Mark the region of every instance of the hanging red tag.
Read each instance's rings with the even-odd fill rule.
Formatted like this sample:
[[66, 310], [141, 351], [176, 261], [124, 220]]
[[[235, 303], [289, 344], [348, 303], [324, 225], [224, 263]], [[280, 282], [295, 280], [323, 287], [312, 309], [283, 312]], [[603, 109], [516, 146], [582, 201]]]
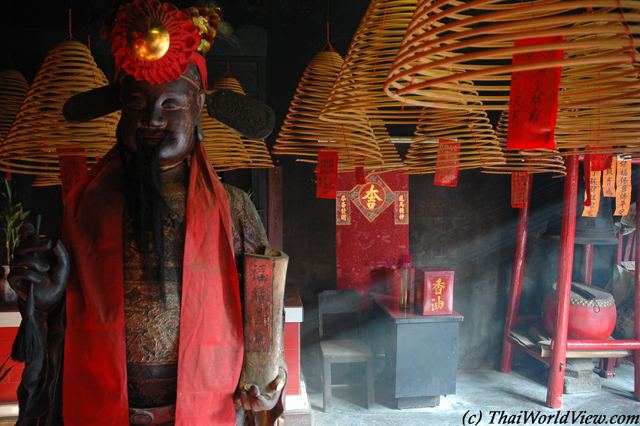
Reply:
[[608, 197], [615, 197], [616, 195], [615, 187], [616, 177], [617, 160], [617, 156], [612, 156], [612, 163], [610, 168], [604, 171], [603, 178], [603, 196]]
[[601, 171], [591, 171], [589, 179], [585, 191], [585, 198], [590, 198], [590, 205], [584, 207], [582, 214], [583, 217], [589, 217], [596, 218], [598, 213], [600, 204], [601, 184]]
[[12, 176], [11, 172], [7, 171], [9, 172], [6, 172], [6, 180], [8, 181], [12, 181]]
[[614, 213], [615, 216], [624, 216], [628, 214], [631, 201], [631, 161], [627, 159], [624, 160], [618, 157], [617, 162], [616, 187], [616, 209]]
[[458, 178], [458, 167], [454, 167], [459, 163], [460, 142], [453, 141], [445, 139], [439, 139], [438, 154], [434, 182], [435, 185], [456, 187]]
[[585, 201], [583, 202], [583, 206], [587, 207], [591, 206], [591, 192], [590, 188], [591, 184], [591, 169], [590, 162], [587, 157], [583, 162], [584, 168], [585, 195]]
[[356, 167], [355, 170], [356, 182], [359, 186], [366, 183], [366, 179], [364, 171], [364, 167]]
[[60, 176], [62, 192], [62, 199], [64, 200], [74, 186], [86, 175], [88, 170], [86, 158], [84, 154], [78, 155], [62, 155], [62, 153], [70, 152], [79, 153], [83, 153], [85, 148], [57, 148], [56, 150], [58, 154], [60, 172]]
[[[507, 141], [507, 149], [529, 150], [542, 149], [555, 149], [554, 135], [556, 123], [560, 75], [561, 67], [553, 67], [512, 73], [511, 79], [509, 113], [509, 121]], [[527, 52], [513, 55], [512, 63], [516, 64], [546, 61], [563, 58], [563, 50], [555, 50], [553, 51], [541, 51]], [[515, 47], [564, 41], [562, 36], [554, 36], [520, 40], [515, 40]]]
[[327, 198], [336, 199], [337, 193], [337, 189], [336, 185], [337, 179], [337, 173], [338, 153], [330, 151], [319, 151], [318, 154], [317, 177], [317, 190], [316, 194], [317, 198]]
[[610, 154], [590, 154], [589, 157], [590, 166], [592, 171], [604, 171], [610, 169], [612, 166], [612, 162], [613, 154], [609, 153]]
[[528, 196], [530, 189], [529, 187], [530, 183], [530, 176], [528, 172], [513, 172], [511, 178], [511, 204], [512, 208], [524, 208], [527, 206]]

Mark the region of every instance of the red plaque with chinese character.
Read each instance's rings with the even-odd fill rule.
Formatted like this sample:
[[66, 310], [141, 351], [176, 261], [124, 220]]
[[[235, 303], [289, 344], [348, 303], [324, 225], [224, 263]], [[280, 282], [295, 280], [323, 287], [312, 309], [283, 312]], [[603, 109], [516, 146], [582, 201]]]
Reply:
[[[557, 114], [558, 97], [561, 68], [556, 66], [516, 72], [512, 73], [511, 79], [507, 144], [507, 149], [533, 150], [538, 149], [555, 149], [554, 137]], [[517, 64], [549, 61], [563, 58], [563, 49], [548, 51], [530, 51], [513, 55], [512, 64]], [[559, 42], [563, 41], [563, 36], [555, 36], [521, 40], [516, 40], [515, 46], [521, 46]]]
[[415, 279], [415, 292], [414, 313], [425, 316], [440, 315], [450, 315], [453, 311], [454, 271], [438, 267], [414, 267]]
[[[73, 187], [87, 174], [88, 168], [86, 158], [84, 154], [84, 148], [56, 148], [59, 155], [60, 178], [61, 180], [62, 195], [64, 200]], [[67, 152], [71, 153], [78, 152], [83, 153], [80, 155], [62, 155]]]
[[458, 175], [459, 170], [457, 166], [459, 163], [459, 157], [461, 142], [444, 139], [440, 139], [438, 148], [437, 167], [434, 178], [434, 185], [457, 187]]

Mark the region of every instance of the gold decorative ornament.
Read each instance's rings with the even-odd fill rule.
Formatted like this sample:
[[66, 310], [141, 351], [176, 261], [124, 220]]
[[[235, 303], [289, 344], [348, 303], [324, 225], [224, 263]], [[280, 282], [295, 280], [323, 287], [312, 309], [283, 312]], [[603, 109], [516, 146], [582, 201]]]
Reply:
[[145, 16], [137, 19], [131, 26], [127, 33], [127, 44], [132, 53], [140, 60], [150, 61], [154, 61], [163, 57], [169, 49], [170, 43], [170, 36], [169, 32], [163, 23], [153, 17]]

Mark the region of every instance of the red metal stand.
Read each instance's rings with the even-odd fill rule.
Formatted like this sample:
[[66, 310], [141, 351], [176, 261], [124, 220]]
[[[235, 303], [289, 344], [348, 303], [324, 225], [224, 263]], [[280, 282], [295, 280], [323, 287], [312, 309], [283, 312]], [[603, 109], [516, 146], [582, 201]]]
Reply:
[[[547, 390], [546, 406], [559, 409], [562, 403], [567, 350], [576, 351], [585, 350], [611, 350], [624, 349], [633, 351], [634, 371], [634, 392], [636, 399], [640, 399], [640, 315], [635, 315], [634, 329], [635, 331], [634, 340], [617, 341], [613, 340], [599, 341], [568, 340], [568, 319], [573, 265], [577, 203], [578, 157], [572, 154], [566, 158], [567, 175], [565, 181], [557, 285], [556, 289], [558, 310], [555, 330], [553, 336], [550, 358], [543, 358], [510, 338], [510, 334], [515, 328], [518, 321], [519, 300], [521, 292], [528, 228], [530, 193], [528, 195], [526, 207], [520, 210], [516, 248], [510, 295], [504, 332], [502, 355], [500, 368], [502, 372], [507, 373], [511, 371], [514, 347], [518, 347], [527, 353], [549, 364], [549, 378]], [[586, 267], [591, 268], [592, 247], [585, 247], [583, 254], [583, 263], [582, 276], [586, 279], [590, 278], [586, 272]], [[635, 273], [635, 312], [640, 314], [640, 273]], [[640, 253], [640, 243], [636, 237], [635, 251]], [[640, 229], [640, 215], [637, 215], [637, 229]], [[640, 200], [640, 180], [638, 186], [638, 200]]]

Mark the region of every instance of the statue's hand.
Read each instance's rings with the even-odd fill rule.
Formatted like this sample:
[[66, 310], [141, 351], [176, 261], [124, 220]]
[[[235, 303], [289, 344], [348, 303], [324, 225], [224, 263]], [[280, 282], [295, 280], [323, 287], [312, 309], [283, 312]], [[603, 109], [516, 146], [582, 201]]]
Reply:
[[25, 226], [24, 238], [17, 248], [11, 263], [8, 279], [10, 285], [24, 301], [27, 297], [31, 283], [33, 285], [35, 308], [44, 311], [49, 311], [58, 303], [64, 292], [69, 274], [69, 259], [66, 250], [60, 241], [54, 243], [49, 239], [34, 239], [35, 230], [30, 223]]
[[279, 372], [277, 377], [269, 386], [269, 390], [267, 393], [261, 394], [258, 386], [254, 384], [250, 385], [240, 386], [237, 391], [234, 399], [236, 406], [241, 406], [247, 411], [252, 411], [256, 412], [272, 410], [278, 402], [285, 385], [287, 373], [283, 368], [279, 368]]

